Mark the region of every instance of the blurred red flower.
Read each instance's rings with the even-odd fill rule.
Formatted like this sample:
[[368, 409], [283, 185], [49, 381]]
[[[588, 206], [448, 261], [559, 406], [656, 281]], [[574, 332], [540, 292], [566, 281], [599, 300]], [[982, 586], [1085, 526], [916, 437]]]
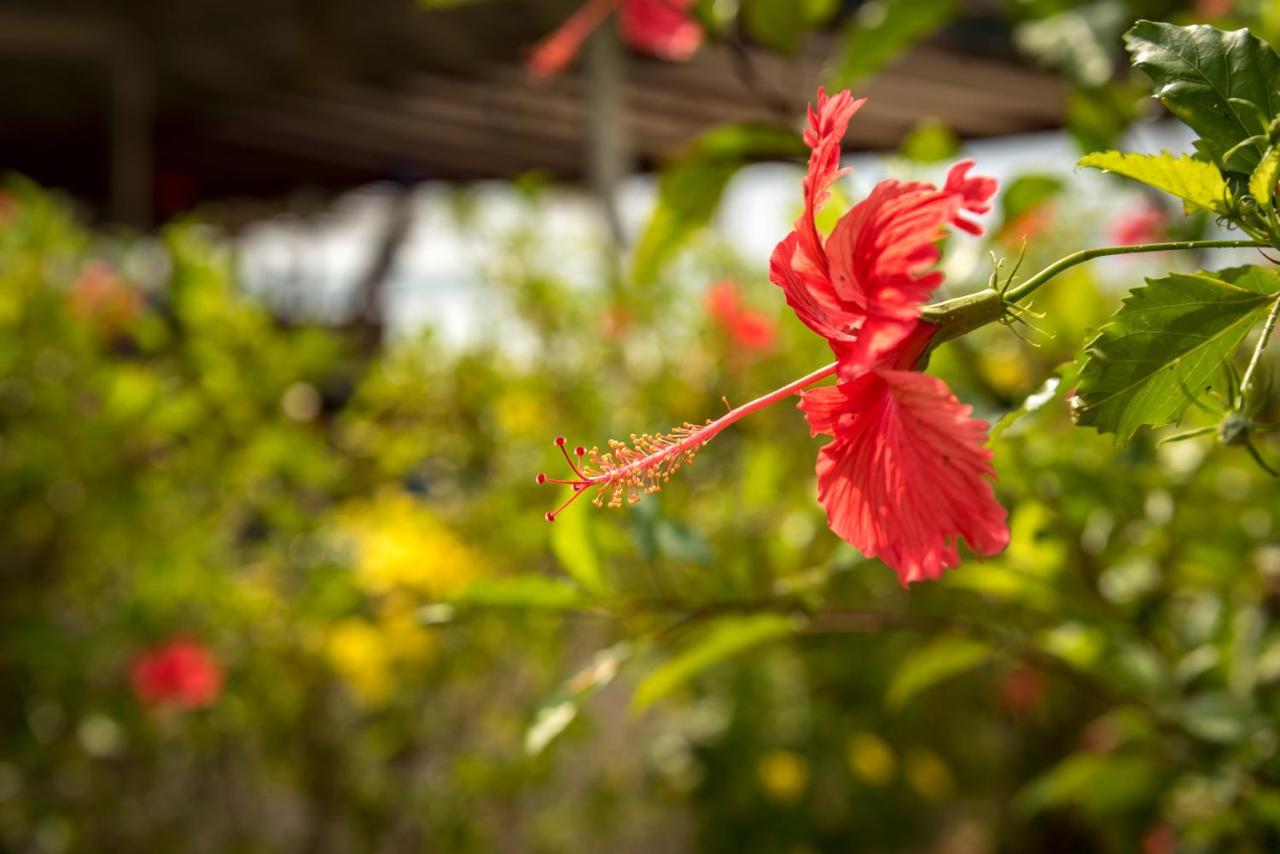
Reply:
[[1039, 707], [1047, 692], [1044, 678], [1037, 670], [1024, 666], [1019, 666], [1005, 674], [999, 681], [997, 690], [1000, 704], [1007, 713], [1016, 717], [1026, 716]]
[[997, 185], [993, 179], [968, 175], [972, 162], [956, 163], [942, 188], [924, 182], [883, 181], [838, 221], [828, 240], [821, 237], [814, 219], [838, 177], [841, 143], [849, 122], [864, 102], [843, 91], [830, 98], [820, 89], [816, 109], [811, 106], [805, 140], [812, 151], [804, 184], [805, 212], [771, 257], [771, 276], [804, 324], [827, 339], [838, 359], [837, 385], [804, 391], [800, 405], [814, 434], [832, 435], [817, 461], [818, 496], [833, 531], [868, 556], [881, 558], [904, 583], [935, 578], [958, 562], [957, 541], [961, 536], [979, 554], [996, 554], [1009, 543], [1005, 509], [994, 499], [990, 453], [985, 447], [987, 423], [969, 417], [972, 409], [958, 401], [941, 380], [913, 371], [936, 328], [920, 321], [921, 306], [942, 281], [942, 273], [932, 268], [941, 255], [937, 244], [950, 225], [975, 234], [982, 229], [968, 217], [986, 212]]
[[93, 261], [85, 266], [72, 285], [69, 298], [73, 311], [105, 332], [114, 333], [127, 329], [142, 311], [143, 299], [139, 290], [119, 274], [112, 265], [99, 261]]
[[1168, 216], [1164, 209], [1150, 202], [1145, 202], [1125, 212], [1112, 223], [1111, 230], [1112, 242], [1119, 245], [1133, 245], [1160, 241], [1166, 237], [1168, 225]]
[[131, 666], [131, 678], [135, 694], [142, 703], [150, 708], [166, 706], [191, 709], [207, 706], [213, 703], [220, 694], [223, 682], [223, 672], [215, 656], [201, 644], [187, 639], [176, 638], [164, 644], [142, 653]]
[[776, 328], [772, 319], [763, 313], [750, 309], [742, 300], [737, 286], [732, 281], [724, 280], [713, 285], [706, 294], [707, 311], [726, 334], [741, 350], [751, 352], [764, 352], [773, 348], [776, 338]]
[[576, 57], [587, 37], [599, 27], [612, 11], [618, 10], [620, 32], [625, 43], [635, 50], [669, 61], [683, 61], [688, 59], [700, 48], [703, 38], [702, 28], [689, 13], [693, 0], [590, 0], [558, 28], [534, 47], [527, 61], [528, 70], [537, 77], [548, 77], [563, 71]]

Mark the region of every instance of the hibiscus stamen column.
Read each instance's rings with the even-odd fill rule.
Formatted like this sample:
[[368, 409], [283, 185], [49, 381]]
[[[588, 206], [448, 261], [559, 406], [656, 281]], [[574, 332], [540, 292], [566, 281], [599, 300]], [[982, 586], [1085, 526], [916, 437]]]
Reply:
[[687, 423], [664, 434], [631, 436], [631, 445], [611, 439], [608, 452], [601, 453], [597, 447], [588, 451], [580, 446], [575, 449], [576, 461], [567, 454], [565, 437], [557, 437], [555, 441], [574, 475], [572, 479], [552, 478], [541, 472], [536, 477], [537, 484], [569, 485], [574, 491], [562, 504], [545, 516], [550, 522], [587, 490], [596, 489], [595, 504], [602, 507], [607, 496], [609, 507], [619, 507], [623, 502], [636, 503], [646, 495], [657, 492], [677, 469], [692, 462], [697, 451], [727, 427], [751, 414], [802, 391], [809, 386], [835, 374], [838, 364], [832, 363], [771, 392], [733, 409], [714, 421], [710, 420], [701, 425]]

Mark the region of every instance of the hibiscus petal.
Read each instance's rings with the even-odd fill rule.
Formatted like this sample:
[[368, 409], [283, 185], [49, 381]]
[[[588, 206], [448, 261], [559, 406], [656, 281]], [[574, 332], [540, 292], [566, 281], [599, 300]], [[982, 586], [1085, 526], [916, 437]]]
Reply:
[[[972, 160], [956, 162], [950, 170], [943, 191], [947, 193], [959, 195], [963, 200], [960, 212], [976, 215], [984, 214], [990, 210], [990, 200], [997, 191], [998, 183], [995, 179], [985, 176], [968, 176], [968, 171], [975, 165]], [[957, 214], [952, 221], [953, 225], [975, 235], [983, 234], [982, 226]]]
[[770, 280], [782, 288], [787, 303], [806, 326], [829, 341], [854, 341], [856, 328], [863, 322], [863, 314], [846, 311], [835, 295], [828, 278], [797, 260], [800, 254], [798, 233], [792, 232], [776, 246], [770, 260]]
[[563, 22], [559, 28], [538, 43], [529, 54], [526, 66], [531, 75], [537, 78], [545, 78], [553, 76], [564, 70], [578, 54], [587, 37], [598, 28], [613, 8], [615, 0], [590, 0]]
[[922, 305], [942, 282], [942, 273], [931, 270], [941, 256], [937, 243], [946, 233], [946, 225], [954, 224], [969, 230], [977, 227], [959, 214], [981, 212], [996, 184], [992, 179], [966, 176], [971, 162], [954, 166], [943, 189], [921, 182], [882, 181], [838, 222], [826, 244], [832, 288], [840, 302], [862, 306], [867, 316], [852, 347], [841, 348], [841, 377], [853, 378], [886, 361], [887, 355], [913, 330]]
[[803, 216], [795, 223], [803, 260], [823, 276], [827, 276], [827, 261], [816, 225], [816, 216], [829, 197], [831, 185], [850, 170], [839, 168], [843, 142], [850, 121], [865, 103], [865, 99], [853, 99], [849, 91], [845, 89], [830, 98], [821, 87], [818, 92], [816, 109], [812, 104], [808, 110], [808, 126], [804, 132], [804, 140], [811, 150], [807, 172], [803, 185], [805, 207]]
[[801, 393], [801, 399], [797, 406], [804, 414], [809, 425], [812, 436], [835, 434], [841, 417], [851, 415], [850, 401], [839, 385], [812, 388]]
[[972, 550], [992, 556], [1007, 547], [1009, 537], [1004, 508], [996, 501], [991, 485], [990, 453], [985, 447], [987, 424], [970, 417], [971, 408], [959, 402], [939, 379], [910, 371], [879, 369], [840, 387], [850, 418], [835, 414], [838, 402], [828, 391], [810, 400], [814, 414], [810, 427], [832, 427], [836, 438], [821, 450], [817, 464], [819, 500], [826, 510], [831, 529], [868, 556], [878, 557], [896, 571], [904, 586], [918, 580], [939, 578], [945, 569], [958, 565], [957, 540], [963, 537]]
[[688, 12], [693, 0], [623, 0], [620, 23], [622, 35], [627, 44], [637, 50], [668, 61], [684, 61], [693, 56], [702, 44], [704, 31]]

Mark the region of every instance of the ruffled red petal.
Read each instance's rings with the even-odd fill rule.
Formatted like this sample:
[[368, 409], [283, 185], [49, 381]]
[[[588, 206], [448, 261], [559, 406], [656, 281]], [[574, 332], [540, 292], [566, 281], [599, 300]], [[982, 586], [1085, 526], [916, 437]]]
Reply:
[[918, 580], [939, 578], [944, 570], [958, 564], [957, 542], [962, 537], [975, 552], [992, 556], [1007, 547], [1009, 537], [1005, 509], [994, 499], [990, 453], [985, 447], [987, 424], [970, 417], [971, 408], [959, 402], [939, 379], [911, 371], [878, 369], [850, 383], [806, 393], [801, 403], [813, 431], [834, 432], [834, 440], [821, 450], [817, 464], [819, 501], [826, 510], [831, 529], [866, 555], [879, 558], [895, 570], [904, 586]]
[[996, 182], [984, 177], [965, 177], [971, 162], [956, 164], [942, 190], [928, 183], [884, 180], [840, 220], [826, 244], [833, 290], [842, 303], [858, 305], [867, 315], [851, 348], [841, 348], [841, 375], [849, 379], [885, 362], [887, 355], [910, 334], [925, 302], [942, 281], [942, 273], [930, 270], [940, 259], [939, 241], [946, 235], [946, 225], [955, 224], [970, 230], [978, 227], [960, 215], [983, 211]]

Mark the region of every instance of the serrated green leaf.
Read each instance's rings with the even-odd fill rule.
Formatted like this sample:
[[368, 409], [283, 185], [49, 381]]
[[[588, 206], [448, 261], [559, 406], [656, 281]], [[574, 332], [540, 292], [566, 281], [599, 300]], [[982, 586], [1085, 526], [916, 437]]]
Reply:
[[986, 644], [964, 638], [944, 638], [929, 644], [907, 657], [897, 668], [886, 693], [886, 702], [890, 708], [900, 708], [916, 695], [947, 679], [972, 670], [987, 662], [993, 655], [992, 649]]
[[802, 156], [807, 150], [800, 135], [790, 129], [762, 123], [745, 123], [721, 126], [705, 133], [663, 171], [659, 184], [658, 200], [636, 248], [632, 261], [632, 278], [642, 283], [654, 280], [664, 264], [685, 241], [712, 219], [726, 184], [739, 169], [753, 160], [774, 157]]
[[1272, 147], [1268, 151], [1250, 177], [1249, 186], [1250, 195], [1260, 204], [1268, 207], [1272, 205], [1274, 192], [1278, 181], [1280, 181], [1280, 148]]
[[846, 88], [874, 73], [918, 41], [938, 29], [954, 17], [958, 7], [956, 0], [871, 0], [862, 5], [842, 35], [836, 69], [828, 84], [833, 89]]
[[738, 616], [721, 618], [704, 631], [698, 639], [680, 653], [651, 672], [637, 687], [632, 700], [632, 710], [641, 711], [712, 666], [735, 655], [762, 644], [789, 635], [795, 630], [795, 621], [789, 616], [777, 614], [762, 614], [743, 617]]
[[1266, 143], [1241, 147], [1224, 163], [1223, 156], [1241, 141], [1266, 130], [1267, 118], [1276, 116], [1280, 103], [1277, 88], [1280, 83], [1280, 56], [1267, 44], [1246, 30], [1224, 31], [1207, 25], [1181, 26], [1144, 20], [1137, 23], [1124, 37], [1134, 65], [1144, 71], [1156, 84], [1155, 94], [1173, 114], [1199, 134], [1201, 150], [1226, 171], [1251, 176], [1266, 148]]
[[1158, 426], [1175, 421], [1190, 403], [1191, 395], [1201, 393], [1243, 340], [1252, 325], [1273, 301], [1280, 279], [1257, 268], [1238, 268], [1218, 273], [1170, 274], [1133, 291], [1110, 321], [1086, 347], [1087, 356], [1072, 407], [1076, 422], [1115, 434], [1124, 442], [1142, 425]]
[[1138, 181], [1182, 199], [1189, 208], [1195, 207], [1217, 214], [1225, 213], [1229, 205], [1230, 191], [1220, 172], [1213, 164], [1198, 160], [1187, 155], [1175, 156], [1167, 152], [1153, 155], [1107, 151], [1086, 155], [1077, 165], [1108, 171]]

